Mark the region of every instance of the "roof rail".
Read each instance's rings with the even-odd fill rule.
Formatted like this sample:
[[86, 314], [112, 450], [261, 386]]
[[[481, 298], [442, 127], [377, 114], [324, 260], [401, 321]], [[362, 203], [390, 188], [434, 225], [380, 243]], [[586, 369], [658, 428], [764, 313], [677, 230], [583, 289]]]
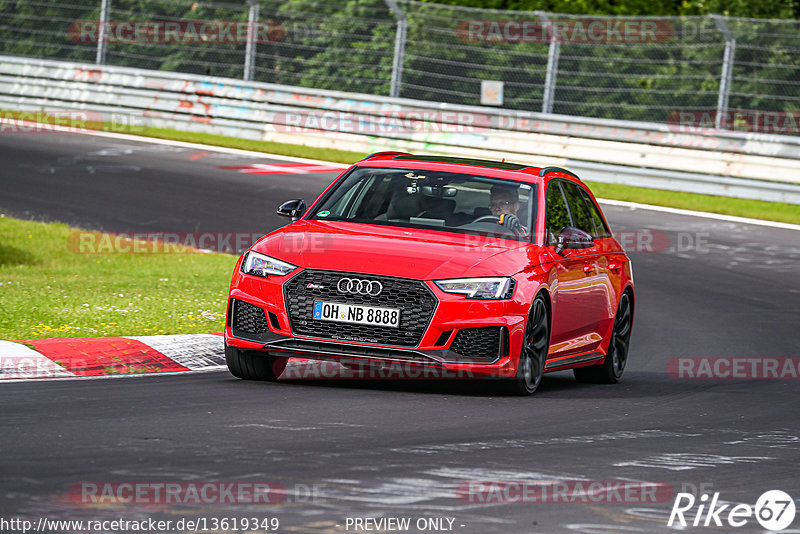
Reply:
[[409, 153], [400, 151], [379, 151], [381, 152], [376, 152], [364, 158], [366, 160], [379, 156], [396, 155], [410, 155]]
[[570, 171], [560, 167], [554, 166], [547, 166], [549, 167], [544, 167], [539, 171], [539, 176], [542, 177], [552, 172], [559, 172], [567, 174], [579, 180], [581, 179], [574, 173]]

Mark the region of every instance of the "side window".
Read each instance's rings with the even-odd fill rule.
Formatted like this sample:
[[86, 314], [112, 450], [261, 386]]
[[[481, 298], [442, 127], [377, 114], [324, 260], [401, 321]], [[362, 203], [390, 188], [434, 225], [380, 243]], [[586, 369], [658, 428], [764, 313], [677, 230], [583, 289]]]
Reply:
[[546, 203], [546, 236], [545, 245], [551, 245], [555, 244], [558, 233], [565, 227], [571, 225], [566, 203], [558, 181], [554, 180], [549, 183], [547, 190]]
[[564, 182], [562, 185], [567, 201], [572, 218], [573, 226], [590, 234], [595, 235], [595, 229], [591, 214], [586, 204], [582, 195], [580, 186], [574, 183], [568, 182]]
[[610, 237], [611, 233], [605, 223], [598, 206], [594, 202], [586, 191], [580, 188], [580, 192], [588, 208], [593, 221], [594, 222], [595, 230], [592, 235], [595, 239], [600, 238]]

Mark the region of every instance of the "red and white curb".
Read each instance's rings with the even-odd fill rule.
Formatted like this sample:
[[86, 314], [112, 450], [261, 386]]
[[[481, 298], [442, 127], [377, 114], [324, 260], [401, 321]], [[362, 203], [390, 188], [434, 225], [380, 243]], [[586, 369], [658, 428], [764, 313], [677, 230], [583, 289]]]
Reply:
[[226, 369], [223, 340], [219, 334], [198, 334], [194, 335], [170, 335], [127, 337], [33, 339], [18, 342], [0, 341], [0, 380], [49, 379], [84, 377], [102, 377], [164, 373], [209, 371]]
[[[199, 334], [195, 335], [168, 335], [129, 337], [67, 338], [32, 339], [16, 342], [0, 340], [0, 382], [43, 380], [81, 379], [150, 375], [164, 373], [182, 373], [227, 370], [224, 353], [224, 344], [221, 334]], [[290, 358], [280, 380], [387, 379], [474, 378], [471, 374], [463, 374], [440, 369], [423, 367], [412, 364], [405, 365], [375, 366], [365, 364], [354, 368], [343, 366], [337, 362]]]

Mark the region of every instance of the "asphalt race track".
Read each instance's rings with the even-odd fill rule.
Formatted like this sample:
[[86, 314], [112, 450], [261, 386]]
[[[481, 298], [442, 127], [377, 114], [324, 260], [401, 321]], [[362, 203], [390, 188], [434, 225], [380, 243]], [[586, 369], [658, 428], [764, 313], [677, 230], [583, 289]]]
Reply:
[[[668, 484], [676, 492], [719, 494], [720, 502], [754, 504], [763, 491], [780, 489], [800, 499], [800, 379], [694, 380], [668, 375], [668, 361], [678, 357], [779, 358], [800, 357], [800, 232], [654, 211], [605, 206], [614, 232], [650, 230], [656, 250], [633, 252], [637, 298], [631, 357], [623, 382], [615, 386], [577, 384], [570, 372], [550, 374], [532, 398], [497, 397], [486, 385], [462, 382], [360, 381], [293, 381], [274, 384], [242, 382], [223, 372], [190, 375], [9, 383], [0, 384], [0, 517], [80, 519], [278, 517], [281, 532], [346, 532], [347, 518], [452, 518], [452, 531], [465, 533], [664, 532], [674, 498], [658, 502], [486, 502], [457, 492], [469, 481], [650, 481]], [[31, 134], [0, 136], [0, 209], [16, 217], [58, 221], [114, 232], [268, 232], [284, 222], [273, 214], [278, 203], [293, 198], [313, 199], [335, 173], [248, 175], [218, 167], [281, 161], [78, 134]], [[76, 505], [70, 498], [70, 489], [83, 482], [270, 482], [284, 485], [287, 498], [278, 505]], [[764, 532], [753, 517], [744, 527], [718, 531]], [[785, 532], [800, 532], [799, 517]]]

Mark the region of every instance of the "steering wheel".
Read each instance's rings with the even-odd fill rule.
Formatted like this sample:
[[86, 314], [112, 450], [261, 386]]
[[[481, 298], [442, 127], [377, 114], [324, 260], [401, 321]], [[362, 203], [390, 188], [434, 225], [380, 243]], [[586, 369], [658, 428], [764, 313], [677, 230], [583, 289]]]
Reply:
[[500, 222], [500, 218], [499, 216], [491, 215], [484, 215], [480, 217], [471, 222], [474, 224], [474, 223], [485, 222], [493, 222], [498, 224], [502, 224]]
[[527, 236], [527, 231], [516, 216], [512, 214], [506, 214], [502, 216], [490, 215], [486, 215], [479, 217], [473, 221], [472, 224], [482, 222], [493, 222], [506, 228], [512, 231], [519, 236]]

